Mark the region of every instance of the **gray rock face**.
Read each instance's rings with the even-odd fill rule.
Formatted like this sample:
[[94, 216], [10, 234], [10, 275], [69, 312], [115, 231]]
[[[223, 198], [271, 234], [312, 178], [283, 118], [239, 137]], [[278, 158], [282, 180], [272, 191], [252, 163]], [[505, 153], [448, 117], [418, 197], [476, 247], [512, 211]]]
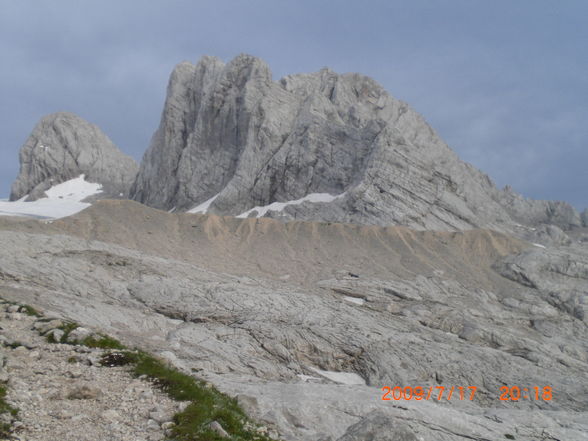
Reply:
[[514, 220], [522, 223], [531, 225], [548, 224], [555, 225], [565, 230], [575, 227], [583, 226], [580, 215], [570, 204], [559, 201], [552, 201], [534, 200], [526, 198], [516, 193], [508, 186], [501, 192], [499, 200]]
[[547, 224], [541, 224], [533, 228], [518, 228], [517, 236], [530, 242], [548, 246], [552, 246], [571, 245], [572, 239], [560, 228], [555, 225]]
[[588, 256], [584, 247], [572, 247], [550, 248], [543, 249], [539, 248], [530, 249], [522, 253], [507, 258], [498, 263], [495, 267], [502, 275], [523, 285], [534, 288], [540, 291], [548, 302], [560, 310], [579, 320], [588, 322]]
[[581, 214], [581, 219], [583, 228], [584, 227], [588, 227], [588, 208], [586, 208]]
[[84, 174], [87, 181], [103, 184], [101, 197], [128, 197], [130, 187], [136, 176], [138, 166], [133, 159], [123, 154], [98, 127], [71, 113], [60, 112], [46, 116], [38, 123], [20, 151], [20, 173], [12, 186], [10, 200], [16, 200], [28, 195], [28, 200], [34, 200], [44, 196], [44, 192], [53, 186]]
[[209, 200], [209, 213], [236, 215], [277, 202], [297, 201], [313, 193], [326, 193], [339, 197], [329, 202], [302, 201], [278, 211], [275, 207], [264, 215], [284, 219], [320, 220], [383, 225], [398, 224], [420, 229], [460, 229], [482, 226], [496, 227], [509, 222], [557, 224], [563, 228], [579, 224], [579, 214], [568, 204], [526, 200], [511, 191], [498, 191], [488, 177], [459, 159], [420, 116], [406, 104], [392, 97], [372, 79], [358, 74], [338, 74], [328, 69], [310, 74], [289, 75], [274, 83], [268, 66], [258, 58], [242, 54], [226, 65], [217, 58], [204, 57], [195, 65], [185, 62], [177, 66], [171, 76], [161, 123], [143, 160], [132, 194], [133, 199], [157, 208], [189, 210]]

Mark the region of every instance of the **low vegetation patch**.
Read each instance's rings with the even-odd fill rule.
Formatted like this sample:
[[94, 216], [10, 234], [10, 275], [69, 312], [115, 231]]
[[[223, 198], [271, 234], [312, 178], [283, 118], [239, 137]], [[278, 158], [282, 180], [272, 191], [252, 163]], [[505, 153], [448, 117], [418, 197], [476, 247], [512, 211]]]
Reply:
[[91, 336], [84, 339], [78, 343], [92, 348], [113, 349], [125, 349], [125, 346], [123, 345], [117, 340], [111, 337], [100, 334], [97, 336]]
[[234, 441], [251, 440], [270, 441], [268, 437], [257, 432], [235, 399], [229, 397], [208, 384], [183, 373], [146, 353], [139, 353], [134, 371], [135, 376], [145, 375], [171, 397], [179, 401], [191, 401], [190, 405], [182, 412], [175, 415], [173, 420], [176, 424], [172, 430], [172, 436], [179, 441], [214, 441], [227, 440], [209, 427], [210, 423], [217, 421], [229, 434]]
[[56, 328], [64, 332], [63, 336], [59, 339], [59, 341], [56, 340], [53, 334], [49, 334], [46, 338], [49, 343], [68, 343], [67, 339], [70, 333], [75, 329], [79, 327], [78, 323], [72, 322], [68, 322]]
[[[171, 429], [170, 440], [179, 441], [273, 441], [265, 433], [265, 429], [261, 429], [248, 418], [235, 399], [223, 394], [211, 385], [181, 372], [159, 359], [142, 351], [130, 350], [114, 338], [101, 334], [93, 335], [76, 342], [68, 342], [70, 333], [80, 326], [74, 322], [67, 322], [56, 328], [64, 332], [57, 342], [52, 332], [47, 336], [47, 340], [52, 343], [82, 344], [92, 348], [113, 349], [102, 356], [101, 363], [105, 367], [130, 366], [134, 376], [147, 378], [166, 393], [173, 399], [190, 403], [184, 410], [174, 416], [175, 426]], [[219, 423], [229, 435], [228, 439], [210, 427], [213, 422]], [[1, 388], [0, 399], [0, 413], [4, 407], [11, 412], [17, 412], [2, 400], [6, 390]], [[38, 312], [30, 308], [31, 315], [40, 316]], [[71, 356], [68, 362], [76, 362], [75, 358]]]
[[42, 314], [34, 308], [28, 305], [23, 305], [19, 303], [0, 298], [0, 302], [3, 304], [13, 305], [17, 305], [18, 307], [18, 312], [23, 313], [30, 316], [41, 317], [42, 317]]
[[[18, 414], [18, 410], [9, 405], [6, 401], [6, 389], [5, 385], [0, 385], [0, 414], [9, 414], [13, 417]], [[8, 423], [4, 422], [0, 422], [0, 437], [4, 438], [9, 436], [11, 427]]]
[[20, 312], [21, 312], [27, 315], [37, 317], [41, 317], [42, 315], [41, 313], [36, 310], [32, 307], [28, 305], [25, 305], [20, 308]]
[[213, 386], [181, 372], [149, 354], [139, 351], [114, 351], [104, 355], [101, 361], [104, 366], [116, 366], [133, 365], [132, 372], [137, 377], [145, 376], [172, 398], [178, 401], [186, 401], [190, 402], [186, 409], [174, 416], [175, 425], [172, 429], [171, 438], [178, 441], [227, 441], [220, 434], [210, 428], [210, 423], [216, 420], [229, 434], [232, 441], [272, 441], [269, 437], [257, 431], [256, 425], [250, 421], [235, 399], [231, 398], [217, 390]]
[[78, 344], [93, 348], [110, 349], [125, 349], [125, 346], [117, 340], [107, 335], [99, 334], [89, 336], [79, 341], [71, 341], [69, 339], [71, 332], [80, 327], [78, 323], [72, 322], [67, 322], [56, 328], [64, 332], [57, 342], [53, 333], [50, 333], [46, 336], [49, 343]]

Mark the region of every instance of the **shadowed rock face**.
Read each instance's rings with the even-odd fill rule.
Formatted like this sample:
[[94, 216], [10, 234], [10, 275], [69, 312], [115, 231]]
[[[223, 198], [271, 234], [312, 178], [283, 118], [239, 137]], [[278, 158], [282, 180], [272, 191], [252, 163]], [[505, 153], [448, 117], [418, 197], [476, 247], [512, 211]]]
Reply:
[[307, 202], [266, 214], [284, 219], [317, 220], [383, 225], [398, 224], [420, 229], [462, 229], [477, 226], [499, 226], [514, 222], [529, 224], [552, 223], [566, 229], [580, 224], [579, 214], [569, 204], [527, 200], [509, 190], [498, 191], [488, 177], [459, 159], [420, 116], [405, 103], [393, 98], [371, 78], [357, 74], [338, 74], [327, 69], [311, 74], [289, 75], [274, 83], [268, 67], [261, 59], [242, 54], [227, 64], [214, 57], [204, 57], [196, 65], [186, 62], [179, 64], [171, 75], [161, 123], [143, 160], [131, 195], [135, 200], [160, 209], [188, 210], [216, 196], [208, 210], [214, 214], [239, 215], [256, 206], [296, 200], [314, 192], [345, 196], [328, 203]]
[[130, 187], [136, 176], [138, 166], [133, 159], [123, 154], [98, 127], [71, 113], [60, 112], [46, 116], [38, 123], [20, 151], [20, 173], [12, 186], [10, 200], [16, 200], [28, 195], [28, 200], [35, 200], [43, 196], [45, 191], [53, 186], [84, 174], [88, 181], [103, 184], [103, 192], [100, 197], [128, 197]]

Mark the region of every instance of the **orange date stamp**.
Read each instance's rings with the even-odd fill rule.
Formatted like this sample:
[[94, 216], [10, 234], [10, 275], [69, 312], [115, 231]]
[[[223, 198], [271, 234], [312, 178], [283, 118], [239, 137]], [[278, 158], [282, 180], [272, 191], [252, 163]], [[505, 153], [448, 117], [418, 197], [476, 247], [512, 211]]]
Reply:
[[[468, 400], [473, 401], [478, 387], [472, 386], [465, 387], [459, 386], [433, 386], [423, 387], [419, 386], [413, 387], [409, 386], [403, 387], [397, 386], [393, 387], [385, 386], [381, 389], [383, 393], [381, 399], [385, 401], [434, 400], [440, 401], [443, 400]], [[503, 401], [536, 400], [551, 401], [553, 397], [553, 390], [549, 385], [541, 388], [536, 386], [531, 388], [515, 386], [501, 386], [498, 398]]]

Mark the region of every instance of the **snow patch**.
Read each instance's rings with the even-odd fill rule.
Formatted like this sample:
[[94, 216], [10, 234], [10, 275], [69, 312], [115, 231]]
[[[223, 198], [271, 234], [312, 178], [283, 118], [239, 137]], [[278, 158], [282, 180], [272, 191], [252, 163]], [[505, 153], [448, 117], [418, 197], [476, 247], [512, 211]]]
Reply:
[[88, 197], [102, 192], [102, 185], [97, 183], [90, 183], [85, 180], [85, 175], [83, 174], [78, 177], [54, 186], [45, 192], [49, 199], [60, 199], [69, 201], [80, 202]]
[[315, 368], [311, 367], [310, 369], [322, 376], [328, 379], [337, 383], [349, 385], [366, 385], [365, 380], [356, 373], [337, 372], [331, 371], [325, 371]]
[[537, 247], [545, 249], [547, 247], [545, 246], [540, 244], [534, 243], [531, 244]]
[[221, 193], [219, 193], [208, 200], [197, 206], [188, 211], [188, 213], [196, 214], [197, 213], [206, 214], [210, 206], [219, 195]]
[[54, 186], [45, 192], [47, 197], [30, 202], [25, 202], [26, 196], [16, 201], [0, 201], [0, 215], [9, 216], [16, 216], [31, 217], [45, 219], [56, 219], [72, 215], [90, 206], [92, 204], [81, 202], [88, 197], [101, 193], [102, 184], [87, 182], [83, 174], [78, 177]]
[[342, 197], [346, 194], [344, 193], [334, 196], [327, 193], [311, 193], [298, 200], [283, 202], [274, 202], [265, 206], [257, 206], [235, 217], [240, 218], [247, 218], [252, 212], [257, 212], [256, 218], [259, 218], [265, 215], [269, 211], [275, 211], [279, 212], [285, 210], [283, 209], [290, 205], [298, 205], [305, 202], [318, 203], [327, 203], [332, 202], [337, 199]]
[[366, 302], [366, 300], [362, 298], [348, 296], [344, 296], [343, 299], [347, 301], [355, 304], [362, 305]]
[[304, 382], [306, 382], [314, 380], [320, 380], [320, 378], [315, 377], [307, 375], [301, 374], [297, 374], [298, 377]]

